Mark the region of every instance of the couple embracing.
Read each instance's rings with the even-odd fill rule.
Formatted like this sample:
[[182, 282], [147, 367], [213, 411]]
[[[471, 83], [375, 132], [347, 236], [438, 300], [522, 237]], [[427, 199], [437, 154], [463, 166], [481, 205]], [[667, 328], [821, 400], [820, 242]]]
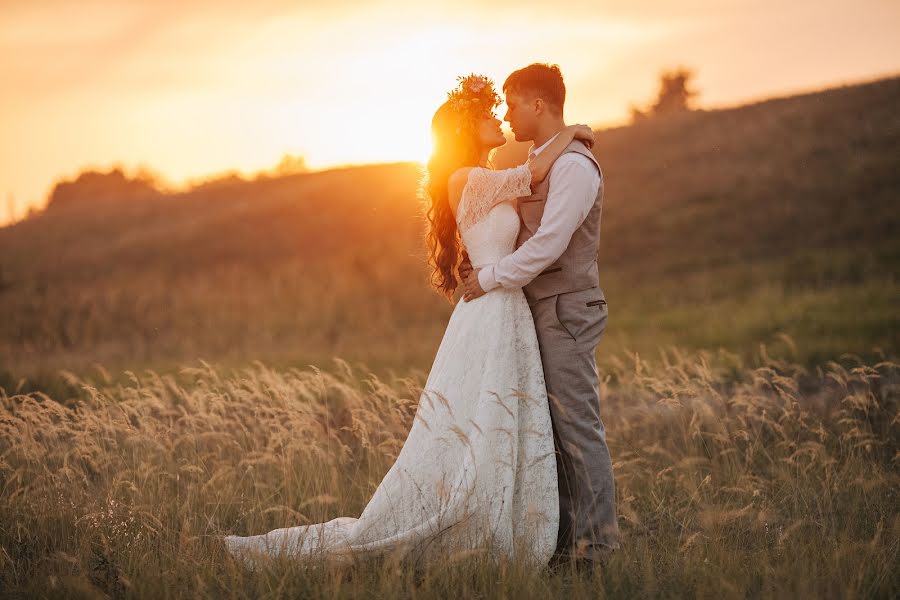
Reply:
[[452, 301], [461, 277], [464, 294], [455, 306], [431, 368], [405, 444], [359, 518], [339, 517], [324, 523], [283, 528], [259, 535], [224, 537], [228, 551], [252, 565], [271, 553], [349, 562], [364, 553], [407, 552], [417, 561], [439, 559], [460, 551], [480, 551], [490, 558], [523, 560], [536, 566], [557, 566], [572, 560], [589, 568], [619, 547], [612, 466], [600, 413], [599, 380], [594, 353], [607, 321], [607, 305], [600, 286], [597, 261], [603, 192], [602, 170], [591, 152], [593, 133], [586, 125], [564, 125], [565, 85], [557, 65], [533, 64], [512, 73], [503, 84], [508, 120], [517, 141], [533, 141], [526, 164], [500, 171], [489, 167], [490, 152], [506, 142], [494, 113], [501, 100], [489, 79], [475, 75], [462, 78], [431, 121], [434, 146], [424, 187], [428, 203], [428, 246], [433, 286]]

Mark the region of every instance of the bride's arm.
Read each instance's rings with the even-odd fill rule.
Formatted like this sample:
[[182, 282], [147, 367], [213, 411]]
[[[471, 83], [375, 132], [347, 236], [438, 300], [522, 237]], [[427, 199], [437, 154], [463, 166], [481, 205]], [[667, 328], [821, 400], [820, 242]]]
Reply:
[[589, 148], [593, 145], [594, 137], [593, 132], [589, 126], [579, 124], [568, 126], [559, 133], [550, 145], [545, 148], [540, 154], [526, 163], [530, 169], [532, 183], [542, 181], [548, 174], [553, 164], [567, 146], [575, 139], [583, 140]]
[[[492, 170], [479, 167], [468, 167], [460, 168], [451, 175], [448, 182], [448, 193], [452, 212], [461, 226], [473, 224], [482, 218], [497, 203], [531, 194], [531, 185], [546, 178], [554, 162], [574, 139], [583, 140], [589, 148], [593, 146], [594, 138], [593, 132], [589, 126], [580, 124], [566, 127], [556, 137], [538, 156], [522, 165], [508, 169]], [[470, 189], [469, 199], [464, 206], [462, 199], [465, 189]]]

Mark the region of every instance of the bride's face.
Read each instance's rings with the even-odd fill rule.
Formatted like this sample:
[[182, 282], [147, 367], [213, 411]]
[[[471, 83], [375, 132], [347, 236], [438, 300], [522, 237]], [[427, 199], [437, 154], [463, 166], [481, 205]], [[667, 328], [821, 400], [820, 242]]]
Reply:
[[483, 147], [492, 148], [501, 146], [506, 143], [506, 139], [501, 130], [501, 121], [495, 117], [480, 119], [477, 130], [479, 142]]

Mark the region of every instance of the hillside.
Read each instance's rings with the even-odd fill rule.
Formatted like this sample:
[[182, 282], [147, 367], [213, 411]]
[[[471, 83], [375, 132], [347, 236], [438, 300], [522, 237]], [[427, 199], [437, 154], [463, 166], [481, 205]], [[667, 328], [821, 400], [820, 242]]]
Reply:
[[[452, 307], [427, 288], [422, 242], [423, 222], [416, 193], [421, 172], [417, 164], [375, 165], [246, 181], [235, 179], [177, 194], [142, 193], [127, 198], [83, 196], [69, 189], [70, 201], [53, 203], [42, 214], [0, 230], [0, 368], [10, 379], [63, 368], [86, 369], [95, 361], [118, 368], [163, 367], [203, 359], [240, 363], [255, 359], [292, 364], [327, 361], [335, 355], [385, 369], [427, 369]], [[595, 152], [607, 178], [600, 255], [602, 284], [610, 305], [610, 323], [599, 355], [629, 349], [651, 352], [658, 346], [724, 347], [741, 354], [785, 331], [796, 340], [801, 358], [814, 363], [847, 352], [871, 355], [876, 347], [896, 355], [900, 333], [896, 309], [900, 288], [900, 78], [715, 111], [698, 111], [599, 132]], [[509, 165], [524, 157], [524, 145], [511, 143], [498, 154], [497, 164]]]

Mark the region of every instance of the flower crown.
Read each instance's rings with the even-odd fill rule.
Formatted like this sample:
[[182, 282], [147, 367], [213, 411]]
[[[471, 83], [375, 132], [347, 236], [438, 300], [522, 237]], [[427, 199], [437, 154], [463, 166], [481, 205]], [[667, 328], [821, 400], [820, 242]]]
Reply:
[[486, 76], [473, 74], [464, 77], [459, 75], [457, 88], [448, 93], [448, 100], [452, 109], [459, 115], [460, 123], [456, 130], [457, 134], [461, 133], [463, 128], [474, 130], [478, 120], [492, 116], [494, 110], [501, 102], [500, 96], [496, 93], [492, 80]]

